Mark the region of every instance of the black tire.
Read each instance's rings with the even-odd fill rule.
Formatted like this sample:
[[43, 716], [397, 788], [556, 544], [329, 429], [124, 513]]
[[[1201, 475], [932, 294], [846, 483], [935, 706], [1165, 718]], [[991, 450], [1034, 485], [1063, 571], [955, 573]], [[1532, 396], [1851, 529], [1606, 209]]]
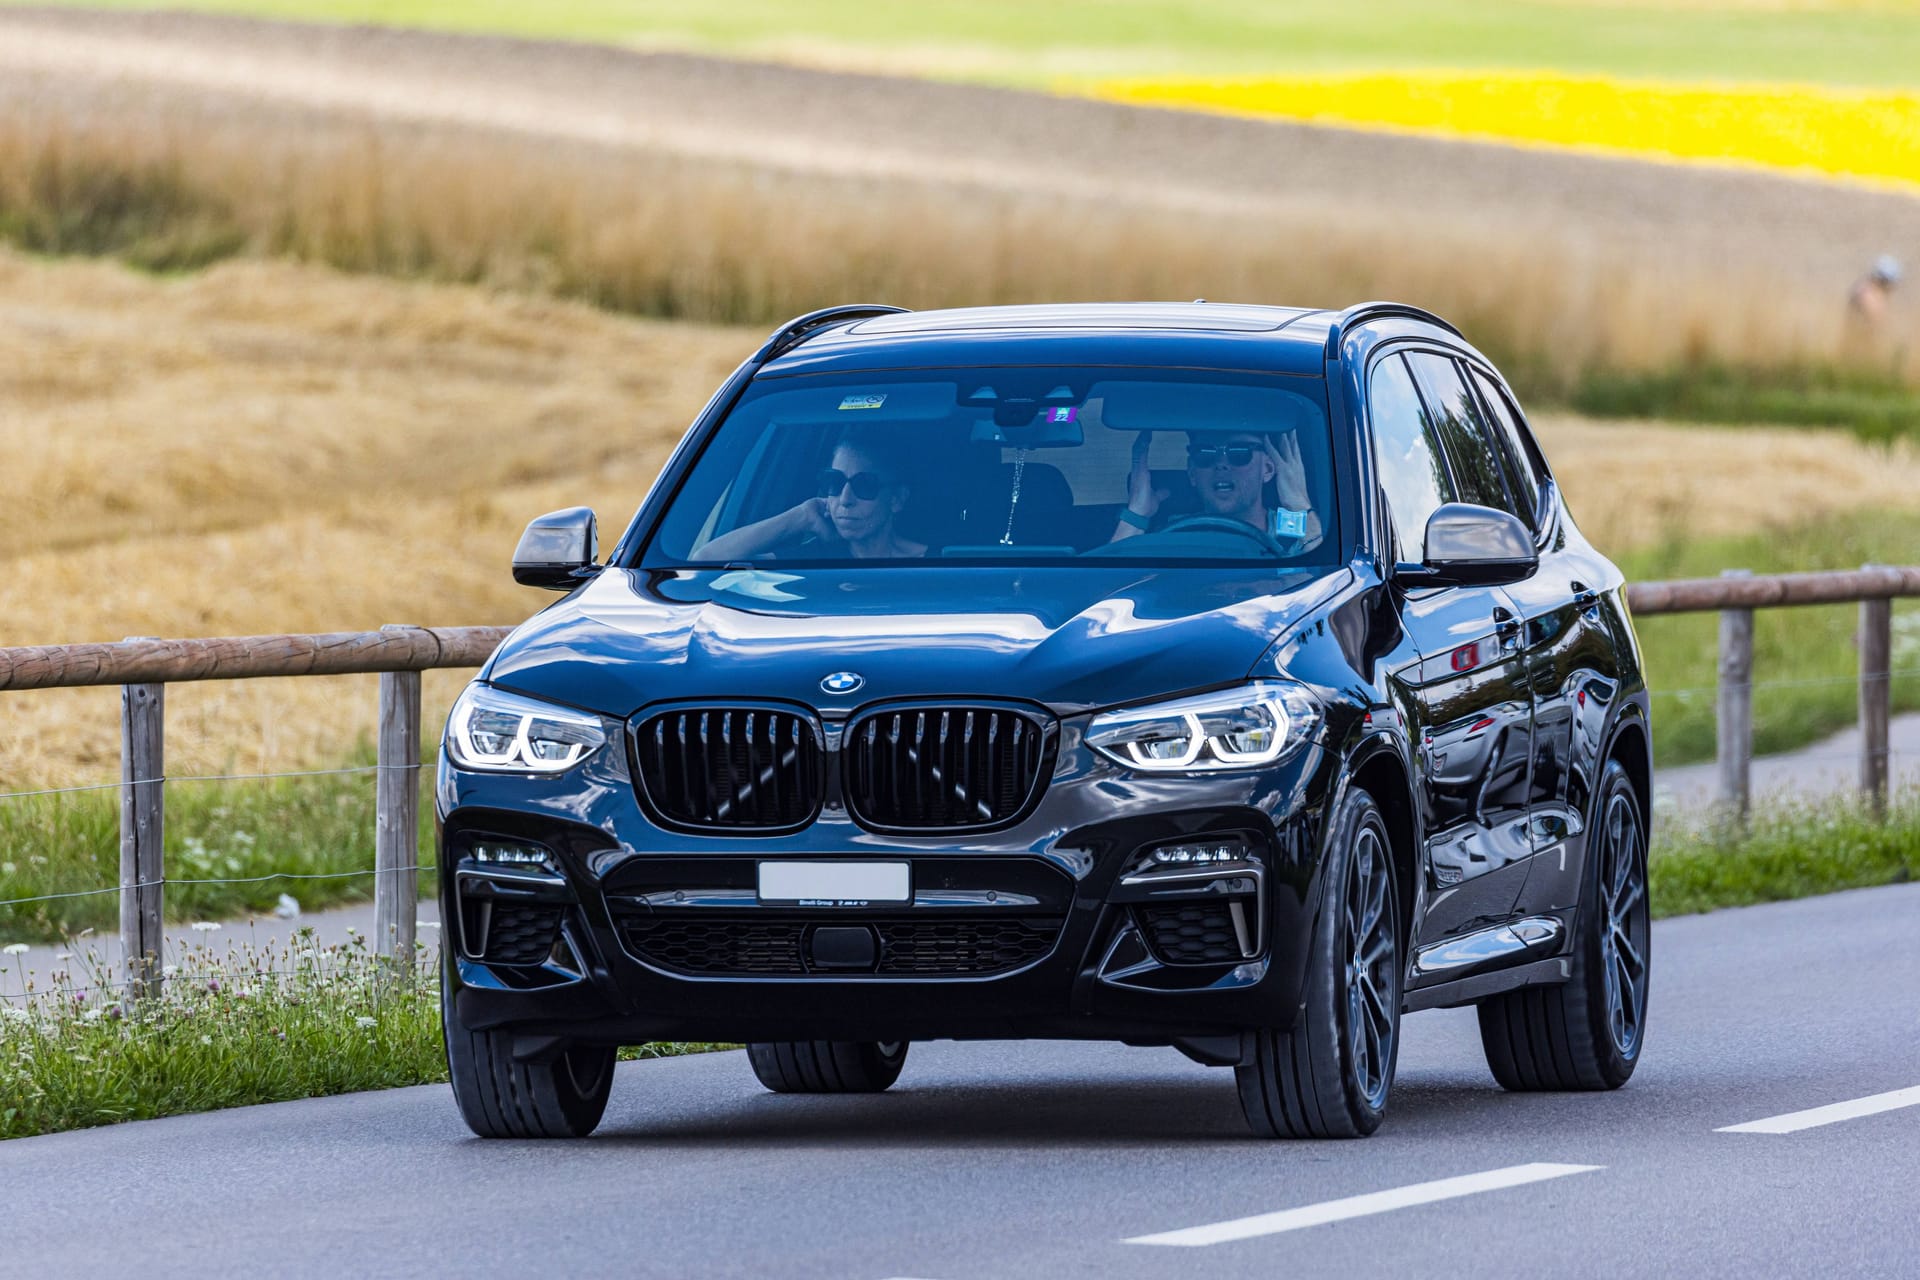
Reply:
[[1487, 1062], [1499, 1084], [1511, 1091], [1592, 1091], [1618, 1088], [1632, 1076], [1645, 1040], [1650, 944], [1646, 825], [1631, 780], [1618, 760], [1607, 761], [1597, 793], [1568, 981], [1556, 986], [1526, 988], [1489, 999], [1478, 1006], [1479, 1024]]
[[459, 1111], [471, 1131], [482, 1138], [577, 1138], [589, 1135], [602, 1119], [611, 1090], [616, 1052], [612, 1047], [574, 1046], [537, 1061], [514, 1061], [512, 1035], [504, 1032], [466, 1030], [454, 1012], [447, 981], [443, 975], [441, 1005], [450, 1079]]
[[1322, 902], [1311, 948], [1302, 1009], [1292, 1030], [1255, 1032], [1253, 1062], [1235, 1068], [1239, 1094], [1249, 1126], [1261, 1137], [1354, 1138], [1374, 1133], [1384, 1116], [1397, 1058], [1403, 966], [1397, 879], [1389, 833], [1378, 805], [1367, 792], [1355, 786], [1342, 797], [1330, 818]]
[[900, 1077], [910, 1042], [856, 1042], [804, 1041], [751, 1043], [746, 1047], [753, 1072], [764, 1087], [776, 1093], [872, 1093], [886, 1090]]

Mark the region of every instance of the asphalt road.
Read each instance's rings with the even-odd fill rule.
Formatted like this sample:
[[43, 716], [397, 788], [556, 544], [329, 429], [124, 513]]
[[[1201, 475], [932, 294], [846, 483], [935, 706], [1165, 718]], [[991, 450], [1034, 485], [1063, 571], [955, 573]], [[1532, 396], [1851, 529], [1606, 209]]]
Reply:
[[[1191, 1065], [1172, 1051], [1055, 1043], [916, 1045], [894, 1092], [870, 1098], [779, 1097], [759, 1091], [740, 1053], [623, 1065], [604, 1127], [583, 1143], [490, 1143], [469, 1138], [442, 1086], [244, 1109], [0, 1143], [0, 1272], [23, 1276], [99, 1273], [137, 1258], [144, 1274], [783, 1276], [974, 1278], [1018, 1276], [1237, 1276], [1523, 1272], [1529, 1276], [1920, 1274], [1920, 1104], [1779, 1134], [1717, 1129], [1902, 1089], [1920, 1103], [1920, 886], [1910, 884], [1657, 923], [1649, 1048], [1635, 1080], [1612, 1095], [1509, 1096], [1493, 1086], [1468, 1012], [1423, 1013], [1408, 1020], [1392, 1114], [1375, 1138], [1354, 1143], [1267, 1143], [1245, 1136], [1228, 1072]], [[1291, 1210], [1243, 1228], [1244, 1238], [1182, 1246], [1129, 1240]], [[1517, 1184], [1402, 1208], [1439, 1192], [1380, 1196], [1416, 1184], [1517, 1169], [1480, 1182]]]

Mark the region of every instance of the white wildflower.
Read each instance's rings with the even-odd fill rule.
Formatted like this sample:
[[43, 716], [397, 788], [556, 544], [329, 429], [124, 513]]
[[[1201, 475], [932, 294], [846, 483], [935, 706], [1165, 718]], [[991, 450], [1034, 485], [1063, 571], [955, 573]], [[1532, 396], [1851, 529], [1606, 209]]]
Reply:
[[173, 965], [164, 965], [162, 972], [163, 978], [169, 978], [173, 977], [177, 974], [178, 970], [177, 966]]
[[200, 1038], [200, 1042], [204, 1045], [211, 1045], [213, 1042], [212, 1038], [210, 1034], [203, 1034]]
[[48, 861], [47, 857], [43, 855], [29, 855], [29, 862], [34, 865], [47, 865]]
[[345, 927], [345, 932], [349, 935], [357, 935], [359, 932], [356, 927], [349, 925]]
[[369, 1028], [376, 1025], [376, 1019], [370, 1016], [356, 1016], [355, 1023], [358, 1028]]
[[11, 861], [0, 862], [0, 873], [11, 875], [17, 871], [17, 865]]
[[208, 932], [221, 930], [222, 926], [219, 922], [203, 921], [195, 921], [189, 927], [196, 932]]
[[73, 959], [73, 953], [65, 951], [61, 951], [54, 954], [53, 959], [57, 962], [66, 962]]
[[28, 944], [22, 943], [11, 943], [0, 949], [0, 954], [13, 955], [18, 955], [26, 953], [30, 949]]
[[274, 916], [280, 919], [298, 919], [301, 914], [301, 906], [297, 899], [288, 893], [280, 893], [273, 912]]
[[19, 1022], [30, 1022], [33, 1016], [27, 1011], [10, 1005], [0, 1004], [0, 1014], [11, 1020]]
[[81, 1022], [90, 1024], [98, 1021], [103, 1015], [103, 1010], [99, 1008], [88, 1009], [83, 1015], [82, 1013]]

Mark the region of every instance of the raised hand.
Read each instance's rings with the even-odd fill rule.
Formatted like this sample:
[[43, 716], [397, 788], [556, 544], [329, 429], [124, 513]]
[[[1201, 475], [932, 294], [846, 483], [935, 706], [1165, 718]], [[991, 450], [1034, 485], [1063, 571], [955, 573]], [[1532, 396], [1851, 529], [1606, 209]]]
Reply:
[[1154, 486], [1149, 461], [1150, 448], [1153, 432], [1141, 432], [1133, 448], [1132, 465], [1128, 479], [1128, 496], [1127, 507], [1139, 516], [1151, 518], [1168, 495], [1168, 491]]
[[813, 497], [805, 500], [787, 513], [791, 537], [811, 536], [821, 540], [832, 541], [838, 536], [828, 511], [829, 498]]
[[1306, 472], [1297, 438], [1293, 433], [1287, 433], [1276, 441], [1269, 436], [1268, 449], [1276, 464], [1275, 484], [1281, 506], [1293, 510], [1307, 510], [1312, 504], [1306, 480]]

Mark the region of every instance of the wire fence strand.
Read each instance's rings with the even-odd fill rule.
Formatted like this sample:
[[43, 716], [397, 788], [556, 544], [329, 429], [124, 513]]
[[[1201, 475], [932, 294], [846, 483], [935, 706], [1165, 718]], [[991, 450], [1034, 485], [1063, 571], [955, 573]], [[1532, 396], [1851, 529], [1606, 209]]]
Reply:
[[435, 865], [415, 865], [388, 869], [372, 868], [333, 872], [274, 872], [254, 877], [218, 878], [186, 878], [164, 877], [156, 881], [137, 882], [133, 884], [0, 900], [0, 908], [11, 907], [41, 902], [119, 893], [166, 885], [231, 885], [254, 884], [278, 879], [315, 880], [371, 876], [391, 871], [400, 873], [435, 871]]

